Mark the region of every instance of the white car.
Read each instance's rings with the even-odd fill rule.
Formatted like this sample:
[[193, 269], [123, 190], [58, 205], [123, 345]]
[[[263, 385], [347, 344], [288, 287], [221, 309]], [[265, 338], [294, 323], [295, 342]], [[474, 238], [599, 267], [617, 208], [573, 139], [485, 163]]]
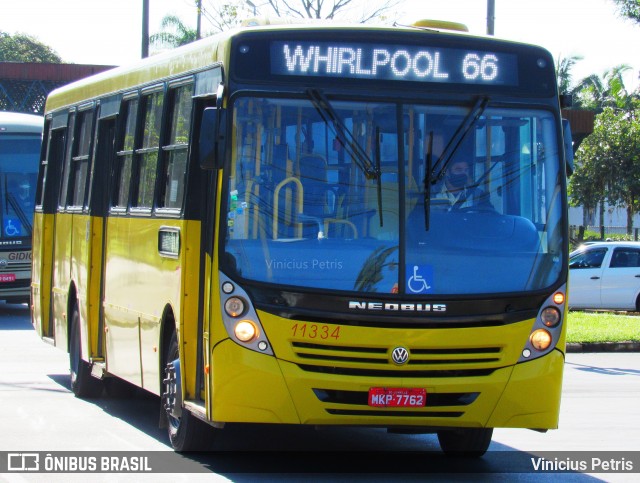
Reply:
[[582, 246], [570, 254], [569, 269], [569, 282], [568, 301], [570, 309], [602, 309], [640, 311], [640, 242], [598, 242]]

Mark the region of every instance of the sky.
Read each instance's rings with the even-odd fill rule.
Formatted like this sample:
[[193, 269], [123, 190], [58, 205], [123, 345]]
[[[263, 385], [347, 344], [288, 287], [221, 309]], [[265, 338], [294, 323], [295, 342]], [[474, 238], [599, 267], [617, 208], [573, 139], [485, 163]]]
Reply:
[[[619, 17], [612, 0], [495, 0], [495, 37], [540, 45], [546, 48], [555, 59], [576, 55], [584, 57], [572, 70], [574, 82], [593, 73], [600, 75], [618, 64], [629, 64], [633, 69], [625, 77], [625, 83], [629, 91], [639, 87], [640, 55], [640, 25]], [[141, 46], [141, 20], [142, 0], [0, 0], [0, 31], [32, 35], [55, 50], [65, 62], [82, 64], [119, 65], [129, 64], [140, 58]], [[465, 23], [473, 34], [485, 35], [486, 31], [487, 0], [406, 0], [400, 5], [398, 22], [407, 24], [419, 19], [438, 19]], [[193, 0], [150, 0], [150, 34], [161, 30], [160, 24], [162, 17], [168, 14], [176, 15], [189, 25], [195, 27], [196, 13]], [[202, 31], [212, 30], [211, 25], [203, 18]], [[265, 0], [252, 0], [255, 5], [264, 4]]]

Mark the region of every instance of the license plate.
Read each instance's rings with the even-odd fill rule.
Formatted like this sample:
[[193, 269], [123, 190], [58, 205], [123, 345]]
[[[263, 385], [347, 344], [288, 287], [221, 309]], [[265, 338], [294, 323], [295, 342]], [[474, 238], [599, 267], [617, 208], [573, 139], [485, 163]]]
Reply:
[[374, 407], [424, 407], [426, 403], [426, 390], [422, 388], [395, 388], [373, 387], [369, 389], [368, 405]]
[[16, 275], [14, 274], [0, 274], [0, 283], [3, 282], [14, 282], [16, 279]]

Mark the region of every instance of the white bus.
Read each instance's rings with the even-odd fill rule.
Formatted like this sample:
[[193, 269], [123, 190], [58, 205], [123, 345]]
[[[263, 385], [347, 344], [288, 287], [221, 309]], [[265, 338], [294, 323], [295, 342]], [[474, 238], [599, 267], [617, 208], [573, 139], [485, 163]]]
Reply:
[[0, 112], [0, 224], [1, 228], [0, 239], [0, 300], [21, 303], [29, 302], [31, 273], [31, 244], [35, 191], [43, 127], [43, 117], [35, 115], [6, 112]]

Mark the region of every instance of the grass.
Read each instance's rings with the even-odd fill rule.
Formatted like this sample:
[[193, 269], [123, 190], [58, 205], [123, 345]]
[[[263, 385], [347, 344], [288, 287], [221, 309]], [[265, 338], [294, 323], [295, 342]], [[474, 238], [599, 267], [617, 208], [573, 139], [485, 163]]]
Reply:
[[572, 311], [568, 313], [567, 322], [567, 342], [611, 342], [640, 341], [640, 315], [631, 315], [606, 312], [588, 312]]

